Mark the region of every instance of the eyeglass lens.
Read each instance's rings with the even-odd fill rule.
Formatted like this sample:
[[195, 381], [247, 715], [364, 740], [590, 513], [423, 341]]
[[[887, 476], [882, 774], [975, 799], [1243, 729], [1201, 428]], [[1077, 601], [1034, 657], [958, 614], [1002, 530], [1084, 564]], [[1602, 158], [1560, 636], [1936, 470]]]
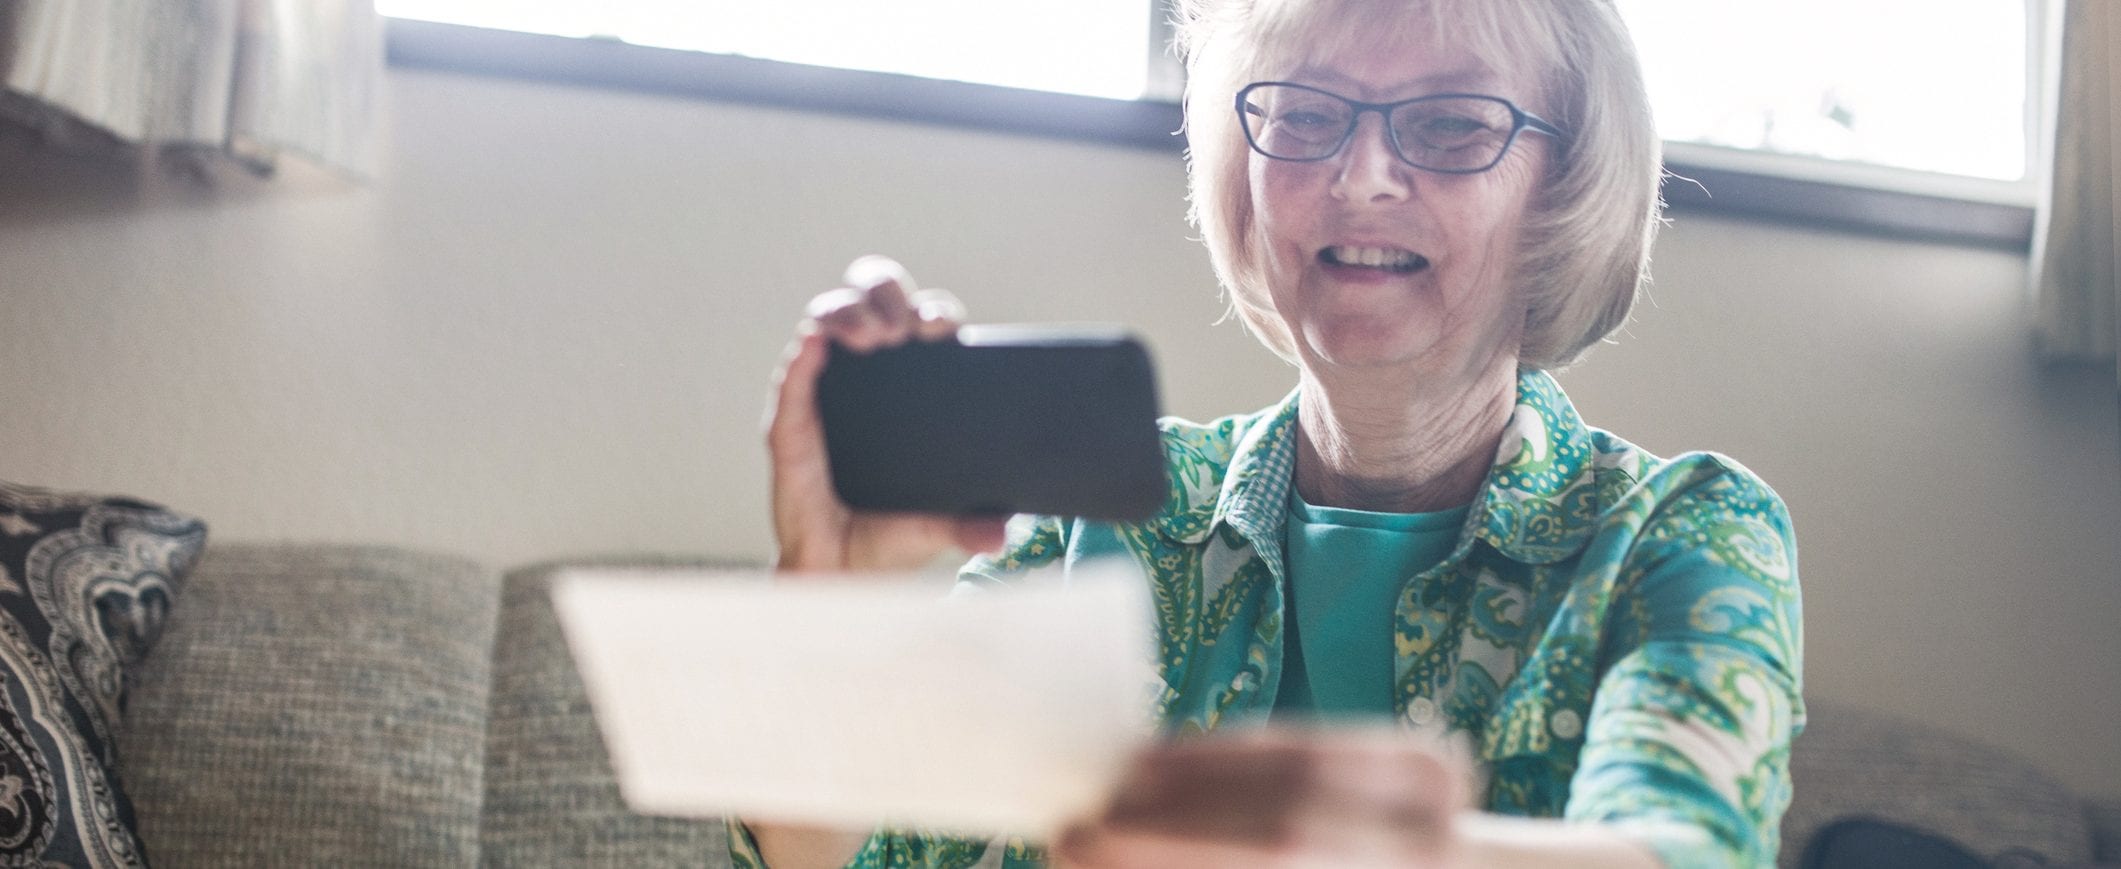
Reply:
[[[1444, 171], [1482, 170], [1498, 160], [1516, 128], [1516, 120], [1508, 105], [1499, 99], [1480, 97], [1431, 97], [1394, 106], [1387, 121], [1402, 158], [1419, 167]], [[1330, 94], [1294, 86], [1264, 85], [1250, 90], [1243, 118], [1254, 145], [1271, 157], [1296, 160], [1323, 159], [1338, 151], [1356, 123], [1357, 111], [1345, 100]]]

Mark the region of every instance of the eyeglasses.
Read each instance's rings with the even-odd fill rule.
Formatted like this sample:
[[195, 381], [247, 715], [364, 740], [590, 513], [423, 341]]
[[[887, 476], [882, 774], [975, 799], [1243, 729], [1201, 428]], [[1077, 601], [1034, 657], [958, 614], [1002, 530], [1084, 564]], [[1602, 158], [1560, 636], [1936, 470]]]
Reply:
[[1314, 87], [1286, 82], [1257, 82], [1243, 88], [1236, 94], [1236, 108], [1251, 148], [1269, 158], [1293, 161], [1320, 161], [1337, 155], [1352, 137], [1361, 114], [1375, 111], [1384, 119], [1387, 138], [1398, 157], [1417, 168], [1440, 173], [1469, 174], [1484, 172], [1498, 164], [1521, 132], [1528, 130], [1566, 142], [1568, 135], [1563, 130], [1501, 98], [1483, 95], [1446, 93], [1387, 103], [1358, 102]]

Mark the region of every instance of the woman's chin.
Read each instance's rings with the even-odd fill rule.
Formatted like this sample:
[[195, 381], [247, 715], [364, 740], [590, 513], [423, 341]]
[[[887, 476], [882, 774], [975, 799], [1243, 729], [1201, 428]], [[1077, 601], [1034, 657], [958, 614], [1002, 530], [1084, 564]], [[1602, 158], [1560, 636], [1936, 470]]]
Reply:
[[1404, 369], [1417, 363], [1434, 350], [1433, 336], [1413, 334], [1414, 330], [1399, 328], [1380, 328], [1373, 322], [1353, 324], [1346, 328], [1332, 329], [1306, 329], [1305, 336], [1309, 351], [1307, 355], [1335, 368], [1354, 370]]

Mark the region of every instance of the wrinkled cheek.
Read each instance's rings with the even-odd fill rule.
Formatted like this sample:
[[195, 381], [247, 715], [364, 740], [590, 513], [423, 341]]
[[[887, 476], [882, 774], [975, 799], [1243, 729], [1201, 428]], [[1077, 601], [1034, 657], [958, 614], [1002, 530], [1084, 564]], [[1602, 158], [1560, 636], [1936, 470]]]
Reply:
[[1249, 240], [1263, 270], [1272, 275], [1287, 277], [1290, 269], [1300, 268], [1303, 260], [1302, 252], [1291, 240], [1291, 233], [1301, 228], [1303, 210], [1299, 185], [1277, 166], [1261, 166], [1255, 161], [1250, 174], [1250, 190], [1252, 197], [1252, 216]]

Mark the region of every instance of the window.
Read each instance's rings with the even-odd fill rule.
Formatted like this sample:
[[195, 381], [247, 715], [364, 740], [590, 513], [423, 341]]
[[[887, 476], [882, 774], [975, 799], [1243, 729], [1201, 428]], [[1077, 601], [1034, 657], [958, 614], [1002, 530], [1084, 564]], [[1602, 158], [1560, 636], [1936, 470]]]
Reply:
[[2036, 25], [2042, 4], [2028, 0], [1781, 0], [1775, 3], [1741, 3], [1728, 0], [1618, 0], [1637, 40], [1663, 135], [1668, 141], [1807, 157], [1971, 179], [2016, 183], [2031, 177], [2034, 148]]
[[[2022, 249], [2030, 236], [2032, 202], [2041, 175], [2040, 62], [2054, 35], [2046, 23], [2050, 0], [1616, 0], [1638, 43], [1671, 164], [1684, 176], [1714, 180], [1707, 194], [1666, 186], [1672, 203], [1967, 239]], [[736, 89], [702, 83], [683, 86], [739, 99], [778, 100], [825, 110], [867, 112], [1156, 146], [1173, 146], [1179, 71], [1166, 52], [1168, 0], [793, 0], [769, 4], [748, 0], [375, 0], [385, 16], [699, 52], [695, 57], [734, 56], [805, 64], [801, 87], [775, 88], [772, 62], [743, 67]], [[404, 49], [394, 27], [394, 59], [523, 75], [541, 61], [535, 56], [451, 64], [449, 38]], [[669, 61], [633, 80], [606, 51], [594, 80], [668, 88]], [[821, 87], [811, 66], [886, 72], [919, 78], [874, 77]], [[983, 92], [962, 82], [1050, 93]], [[731, 78], [717, 71], [696, 76], [701, 82]], [[843, 90], [860, 94], [840, 99], [819, 94]], [[1080, 95], [1072, 103], [1049, 94]]]
[[868, 0], [805, 0], [801, 3], [762, 3], [755, 0], [597, 0], [526, 2], [519, 0], [376, 0], [382, 15], [563, 36], [608, 38], [639, 45], [701, 51], [807, 64], [1129, 100], [1141, 98], [1147, 89], [1151, 54], [1151, 15], [1146, 0], [927, 0], [915, 3]]

